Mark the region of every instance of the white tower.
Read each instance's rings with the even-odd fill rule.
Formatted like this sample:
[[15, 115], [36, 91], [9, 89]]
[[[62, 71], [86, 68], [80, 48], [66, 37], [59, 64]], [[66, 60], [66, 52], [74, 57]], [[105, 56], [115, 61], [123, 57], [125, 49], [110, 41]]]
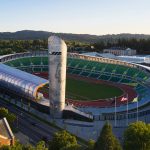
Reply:
[[62, 112], [65, 106], [65, 97], [66, 79], [66, 70], [67, 52], [67, 47], [64, 41], [58, 37], [56, 36], [52, 36], [48, 38], [48, 42], [49, 60], [49, 90], [50, 108], [50, 114], [55, 118], [61, 118], [62, 116]]

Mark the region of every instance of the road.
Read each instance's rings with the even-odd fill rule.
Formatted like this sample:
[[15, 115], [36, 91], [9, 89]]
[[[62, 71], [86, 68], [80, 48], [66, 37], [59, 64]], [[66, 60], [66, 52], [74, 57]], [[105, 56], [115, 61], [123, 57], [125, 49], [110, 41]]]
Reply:
[[31, 141], [32, 139], [33, 144], [35, 144], [39, 141], [43, 139], [48, 140], [48, 141], [52, 139], [54, 133], [58, 131], [58, 129], [54, 128], [43, 122], [35, 118], [26, 112], [21, 110], [13, 105], [12, 105], [8, 103], [3, 100], [0, 100], [0, 106], [7, 108], [10, 112], [14, 113], [17, 117], [16, 125], [19, 130], [24, 134], [30, 138]]

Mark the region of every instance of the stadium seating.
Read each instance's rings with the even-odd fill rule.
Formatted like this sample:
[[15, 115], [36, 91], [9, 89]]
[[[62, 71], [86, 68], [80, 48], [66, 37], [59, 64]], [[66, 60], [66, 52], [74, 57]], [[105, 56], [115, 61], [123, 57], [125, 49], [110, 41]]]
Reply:
[[[108, 80], [114, 82], [129, 83], [133, 82], [130, 80], [134, 80], [135, 78], [139, 80], [147, 80], [149, 76], [143, 71], [140, 70], [136, 68], [132, 68], [130, 67], [113, 64], [104, 63], [100, 62], [84, 60], [80, 59], [72, 58], [68, 58], [67, 60], [67, 64], [68, 70], [67, 68], [67, 73], [72, 74], [95, 78], [97, 79], [98, 78], [102, 80]], [[48, 67], [47, 69], [48, 63], [48, 58], [46, 57], [42, 57], [38, 56], [40, 57], [29, 57], [16, 59], [9, 62], [4, 63], [10, 66], [20, 68], [20, 69], [23, 68], [23, 70], [29, 70], [35, 72], [44, 72], [48, 71]], [[40, 67], [39, 69], [39, 66], [42, 66], [42, 68]], [[29, 69], [30, 67], [34, 69]], [[28, 67], [28, 69], [26, 68], [24, 67]]]
[[112, 64], [108, 64], [105, 69], [105, 72], [110, 72], [108, 73], [116, 72], [116, 66]]
[[41, 57], [42, 59], [41, 60], [43, 64], [44, 65], [48, 65], [48, 58], [46, 57]]
[[117, 65], [115, 73], [117, 74], [121, 74], [121, 75], [126, 73], [124, 72], [126, 72], [128, 68], [124, 66], [118, 65]]
[[[140, 70], [136, 68], [131, 68], [124, 66], [112, 64], [98, 62], [85, 60], [78, 59], [72, 58], [68, 58], [67, 61], [67, 68], [68, 66], [67, 73], [69, 74], [73, 74], [88, 77], [102, 80], [107, 81], [122, 83], [126, 84], [135, 83], [134, 79], [142, 80], [143, 81], [148, 79], [148, 75], [143, 71]], [[16, 67], [22, 70], [29, 72], [47, 72], [48, 70], [48, 58], [46, 57], [25, 57], [27, 58], [22, 58], [13, 60], [9, 62], [6, 62], [6, 64], [12, 66], [12, 67]], [[142, 93], [139, 95], [143, 94], [143, 90], [137, 89], [138, 90], [136, 91]]]
[[139, 73], [139, 70], [135, 68], [129, 68], [127, 72], [127, 75], [130, 76], [134, 76], [134, 75]]
[[89, 77], [97, 79], [100, 75], [97, 73], [91, 73], [89, 76]]
[[16, 60], [18, 59], [14, 60], [10, 62], [6, 62], [5, 64], [13, 67], [17, 67], [20, 66], [20, 60]]
[[79, 74], [86, 77], [91, 73], [87, 72], [84, 72], [86, 71], [82, 72]]
[[114, 82], [118, 82], [122, 79], [121, 78], [113, 76], [108, 80]]
[[101, 75], [98, 79], [105, 80], [107, 80], [111, 77], [106, 75], [105, 75]]

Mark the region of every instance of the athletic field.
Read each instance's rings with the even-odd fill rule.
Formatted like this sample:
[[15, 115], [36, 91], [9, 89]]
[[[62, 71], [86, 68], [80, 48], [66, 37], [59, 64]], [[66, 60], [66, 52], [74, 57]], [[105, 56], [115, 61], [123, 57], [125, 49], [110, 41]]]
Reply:
[[123, 91], [121, 89], [114, 86], [102, 83], [101, 85], [99, 82], [99, 84], [86, 81], [77, 79], [67, 78], [66, 87], [66, 98], [68, 98], [76, 100], [91, 100], [106, 99], [111, 98], [116, 96], [117, 97], [122, 95], [123, 93]]

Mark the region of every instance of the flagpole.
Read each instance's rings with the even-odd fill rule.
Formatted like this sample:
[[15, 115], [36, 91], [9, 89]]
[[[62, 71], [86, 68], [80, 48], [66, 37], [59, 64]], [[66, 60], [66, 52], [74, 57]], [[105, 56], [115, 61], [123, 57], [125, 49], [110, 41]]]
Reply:
[[128, 127], [128, 92], [127, 94], [127, 106], [126, 119], [126, 124]]
[[137, 100], [137, 122], [138, 120], [138, 98]]
[[116, 120], [116, 96], [115, 98], [115, 128], [117, 123]]

